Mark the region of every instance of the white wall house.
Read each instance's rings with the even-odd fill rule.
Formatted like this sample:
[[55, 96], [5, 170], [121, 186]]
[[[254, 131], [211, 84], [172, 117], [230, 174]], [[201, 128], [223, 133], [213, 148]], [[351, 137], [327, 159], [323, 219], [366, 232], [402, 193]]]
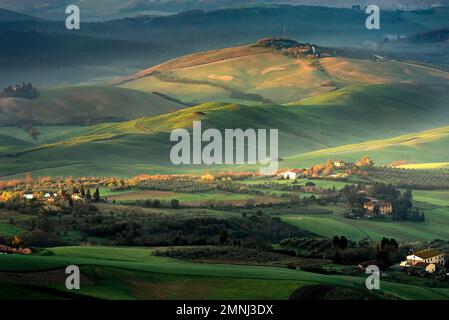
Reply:
[[402, 267], [407, 267], [422, 266], [426, 265], [425, 270], [430, 273], [435, 271], [437, 265], [445, 265], [445, 256], [443, 251], [436, 249], [427, 249], [412, 254], [407, 256], [405, 261], [402, 261], [400, 265]]
[[297, 178], [300, 175], [301, 171], [302, 170], [295, 169], [293, 170], [282, 171], [278, 173], [277, 177], [280, 178], [291, 180], [293, 180]]
[[34, 199], [34, 195], [32, 194], [24, 194], [23, 197], [24, 198], [27, 200], [31, 200]]
[[334, 161], [333, 164], [336, 168], [343, 168], [347, 165], [346, 164], [343, 160], [337, 160], [339, 161]]

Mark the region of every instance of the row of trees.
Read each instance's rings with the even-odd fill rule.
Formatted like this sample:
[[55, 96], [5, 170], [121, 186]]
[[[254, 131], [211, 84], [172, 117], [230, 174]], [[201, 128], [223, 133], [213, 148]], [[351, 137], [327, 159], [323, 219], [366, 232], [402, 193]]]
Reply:
[[308, 258], [321, 258], [332, 259], [335, 264], [347, 264], [352, 265], [367, 262], [378, 265], [382, 269], [387, 269], [394, 263], [400, 260], [401, 256], [399, 252], [399, 247], [398, 242], [394, 239], [383, 238], [380, 242], [374, 242], [367, 238], [361, 240], [357, 242], [349, 240], [344, 236], [335, 236], [332, 238], [310, 237], [304, 238], [290, 238], [280, 241], [281, 247], [295, 251], [297, 256]]

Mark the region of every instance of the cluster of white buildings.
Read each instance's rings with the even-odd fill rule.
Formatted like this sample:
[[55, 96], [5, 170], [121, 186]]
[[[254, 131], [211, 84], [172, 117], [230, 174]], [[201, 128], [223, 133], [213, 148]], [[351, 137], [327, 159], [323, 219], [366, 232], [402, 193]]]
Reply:
[[406, 258], [406, 260], [401, 262], [400, 266], [404, 268], [409, 268], [417, 270], [421, 270], [431, 274], [437, 271], [439, 267], [445, 266], [445, 257], [444, 252], [438, 249], [427, 249], [408, 255]]

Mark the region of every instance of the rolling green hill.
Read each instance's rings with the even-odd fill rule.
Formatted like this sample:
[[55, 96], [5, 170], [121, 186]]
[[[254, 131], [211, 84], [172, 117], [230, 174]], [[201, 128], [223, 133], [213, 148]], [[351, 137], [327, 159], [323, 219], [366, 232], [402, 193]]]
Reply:
[[[336, 234], [340, 234], [344, 235], [350, 239], [357, 241], [364, 238], [369, 238], [375, 240], [381, 240], [383, 236], [392, 237], [401, 241], [430, 241], [436, 239], [446, 239], [449, 235], [447, 224], [449, 213], [447, 206], [443, 207], [431, 206], [425, 208], [426, 219], [426, 223], [418, 223], [407, 221], [396, 222], [386, 221], [375, 221], [363, 219], [360, 220], [348, 219], [338, 214], [312, 215], [286, 215], [282, 216], [283, 220], [297, 227], [317, 234], [326, 237], [332, 237]], [[421, 191], [415, 191], [417, 196], [417, 200], [430, 203], [447, 204], [447, 202], [440, 200], [430, 190], [427, 194]]]
[[[203, 170], [204, 166], [172, 166], [169, 157], [171, 145], [169, 135], [174, 128], [191, 128], [193, 120], [201, 120], [204, 128], [217, 128], [221, 130], [228, 128], [278, 128], [280, 135], [280, 155], [287, 160], [280, 166], [304, 166], [335, 157], [357, 157], [368, 154], [380, 163], [413, 158], [428, 162], [440, 162], [446, 155], [446, 128], [425, 132], [421, 131], [449, 125], [448, 91], [441, 85], [428, 86], [413, 84], [382, 84], [354, 86], [287, 106], [271, 105], [247, 106], [238, 104], [210, 103], [161, 115], [112, 124], [102, 124], [86, 127], [65, 127], [61, 132], [59, 127], [37, 127], [40, 134], [36, 142], [16, 128], [0, 128], [0, 135], [14, 137], [20, 141], [1, 149], [0, 175], [4, 176], [33, 171], [37, 175], [131, 175], [146, 172], [177, 172]], [[422, 153], [424, 145], [437, 150]], [[417, 133], [403, 137], [411, 132]], [[383, 141], [378, 139], [393, 139]]]
[[32, 100], [17, 98], [0, 98], [0, 124], [14, 124], [18, 121], [35, 121], [46, 125], [65, 124], [81, 124], [118, 120], [130, 120], [138, 117], [155, 115], [173, 111], [185, 107], [185, 106], [155, 94], [127, 89], [108, 86], [87, 85], [63, 87], [39, 90], [39, 98]]
[[427, 131], [399, 136], [394, 138], [382, 140], [372, 140], [362, 143], [346, 145], [334, 148], [329, 148], [302, 154], [291, 158], [285, 159], [285, 164], [291, 164], [312, 165], [330, 159], [345, 159], [348, 161], [354, 161], [368, 154], [376, 163], [383, 164], [398, 161], [412, 162], [412, 164], [400, 166], [404, 168], [418, 168], [425, 169], [446, 167], [448, 163], [445, 163], [449, 156], [448, 148], [449, 144], [449, 127], [443, 127]]
[[[45, 126], [37, 127], [37, 140], [33, 140], [24, 130], [11, 127], [0, 127], [0, 139], [7, 142], [0, 147], [0, 176], [10, 176], [32, 171], [37, 175], [119, 175], [126, 176], [147, 172], [181, 172], [203, 170], [202, 166], [173, 166], [169, 158], [171, 143], [169, 137], [171, 130], [178, 128], [191, 128], [193, 120], [201, 120], [204, 128], [216, 128], [222, 131], [235, 128], [279, 129], [281, 166], [307, 166], [332, 158], [355, 159], [367, 154], [380, 164], [401, 160], [430, 163], [448, 161], [446, 128], [449, 124], [449, 73], [413, 63], [381, 59], [351, 59], [343, 57], [309, 58], [294, 59], [260, 44], [203, 52], [181, 57], [118, 80], [108, 86], [85, 85], [42, 90], [36, 100], [0, 98], [0, 123], [15, 125], [18, 120], [32, 120]], [[85, 127], [78, 126], [48, 127], [55, 124], [90, 125]], [[188, 107], [192, 102], [207, 102], [193, 107]], [[231, 168], [224, 166], [216, 169], [242, 169], [235, 166]]]
[[[369, 84], [414, 83], [434, 84], [449, 80], [449, 73], [441, 72], [416, 65], [389, 60], [353, 59], [337, 56], [318, 59], [308, 58], [290, 58], [278, 51], [274, 51], [270, 48], [251, 45], [199, 53], [186, 56], [155, 66], [124, 78], [114, 83], [123, 87], [150, 92], [157, 91], [187, 102], [201, 103], [218, 100], [231, 102], [236, 100], [248, 105], [248, 101], [268, 102], [282, 104], [324, 94], [342, 88], [354, 85]], [[323, 51], [333, 55], [338, 54], [338, 50], [322, 48]]]

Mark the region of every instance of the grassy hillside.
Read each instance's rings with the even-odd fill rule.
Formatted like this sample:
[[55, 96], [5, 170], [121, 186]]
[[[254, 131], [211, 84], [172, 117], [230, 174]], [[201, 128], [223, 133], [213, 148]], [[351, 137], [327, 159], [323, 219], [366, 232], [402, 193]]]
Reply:
[[[403, 241], [430, 241], [436, 239], [445, 239], [449, 236], [449, 232], [447, 226], [447, 221], [449, 217], [449, 210], [447, 206], [431, 206], [422, 208], [426, 215], [426, 223], [359, 220], [348, 219], [338, 214], [314, 215], [286, 215], [282, 217], [283, 220], [302, 229], [327, 237], [332, 237], [336, 234], [344, 235], [350, 239], [355, 240], [359, 240], [366, 237], [375, 240], [379, 240], [385, 237], [391, 237]], [[448, 192], [438, 192], [434, 195], [433, 192], [414, 191], [416, 194], [416, 200], [443, 205], [447, 205], [447, 201], [441, 200], [441, 195]]]
[[[409, 64], [386, 60], [377, 61], [368, 59], [352, 59], [341, 57], [332, 57], [315, 60], [307, 58], [299, 59], [294, 59], [273, 51], [269, 48], [250, 46], [244, 46], [206, 52], [185, 56], [148, 69], [122, 79], [115, 83], [125, 87], [149, 92], [158, 91], [185, 101], [198, 103], [218, 100], [227, 101], [231, 99], [250, 100], [258, 100], [245, 95], [256, 95], [267, 100], [281, 104], [300, 100], [307, 97], [316, 96], [341, 88], [363, 84], [418, 83], [431, 84], [449, 80], [449, 74], [432, 70]], [[338, 50], [329, 53], [338, 54]]]
[[[107, 299], [182, 299], [186, 298], [209, 299], [287, 299], [294, 290], [306, 285], [327, 284], [344, 291], [348, 297], [366, 297], [372, 299], [381, 299], [387, 296], [399, 299], [449, 299], [449, 291], [445, 289], [419, 287], [383, 281], [381, 291], [367, 293], [365, 286], [365, 278], [354, 276], [324, 275], [283, 268], [204, 264], [197, 264], [152, 256], [152, 249], [142, 248], [137, 249], [94, 247], [66, 247], [51, 249], [53, 256], [0, 256], [0, 270], [35, 271], [28, 275], [19, 273], [15, 280], [2, 281], [2, 287], [14, 286], [15, 290], [23, 290], [26, 296], [33, 294], [33, 289], [24, 285], [31, 283], [39, 287], [49, 287], [53, 289], [53, 297], [61, 297], [66, 290], [63, 286], [64, 281], [58, 281], [60, 277], [59, 271], [64, 277], [63, 268], [71, 263], [80, 266], [83, 274], [82, 287], [77, 294]], [[11, 292], [0, 292], [1, 297], [11, 297]], [[62, 268], [51, 273], [44, 270]]]
[[110, 118], [121, 120], [133, 119], [138, 117], [154, 115], [173, 111], [185, 107], [180, 104], [154, 94], [128, 89], [105, 86], [86, 85], [80, 86], [63, 87], [39, 90], [39, 97], [34, 100], [15, 98], [0, 98], [0, 123], [13, 124], [19, 120], [33, 120], [47, 125], [81, 123], [102, 121], [103, 118]]
[[[418, 164], [403, 165], [402, 168], [416, 168], [422, 169], [441, 168], [446, 167], [444, 161], [448, 159], [449, 154], [447, 150], [449, 143], [449, 126], [413, 134], [402, 135], [394, 138], [382, 140], [373, 140], [357, 144], [346, 145], [334, 148], [329, 148], [303, 154], [285, 160], [285, 163], [309, 164], [318, 162], [327, 159], [345, 159], [353, 161], [357, 160], [365, 155], [369, 155], [376, 163], [383, 164], [402, 160], [408, 162], [418, 162]], [[427, 163], [432, 161], [436, 163]]]
[[[58, 134], [59, 127], [37, 127], [40, 134], [37, 141], [27, 138], [25, 131], [18, 135], [18, 128], [0, 128], [0, 135], [5, 138], [14, 136], [16, 143], [6, 145], [1, 150], [0, 176], [4, 176], [31, 171], [38, 175], [56, 174], [69, 175], [91, 175], [106, 174], [130, 175], [145, 172], [191, 171], [205, 169], [197, 166], [187, 166], [172, 167], [169, 159], [170, 149], [173, 144], [169, 140], [169, 133], [176, 128], [191, 128], [193, 120], [201, 120], [204, 128], [278, 128], [280, 136], [280, 155], [286, 159], [280, 166], [304, 166], [331, 158], [353, 158], [368, 154], [380, 163], [406, 159], [416, 159], [423, 162], [440, 162], [446, 159], [446, 128], [420, 133], [425, 130], [449, 125], [448, 91], [442, 86], [427, 86], [411, 84], [384, 84], [355, 86], [286, 106], [271, 105], [249, 106], [237, 104], [211, 103], [152, 117], [146, 117], [122, 123], [96, 125], [88, 127], [67, 127]], [[427, 145], [426, 153], [420, 150]], [[393, 139], [383, 141], [378, 139]]]

